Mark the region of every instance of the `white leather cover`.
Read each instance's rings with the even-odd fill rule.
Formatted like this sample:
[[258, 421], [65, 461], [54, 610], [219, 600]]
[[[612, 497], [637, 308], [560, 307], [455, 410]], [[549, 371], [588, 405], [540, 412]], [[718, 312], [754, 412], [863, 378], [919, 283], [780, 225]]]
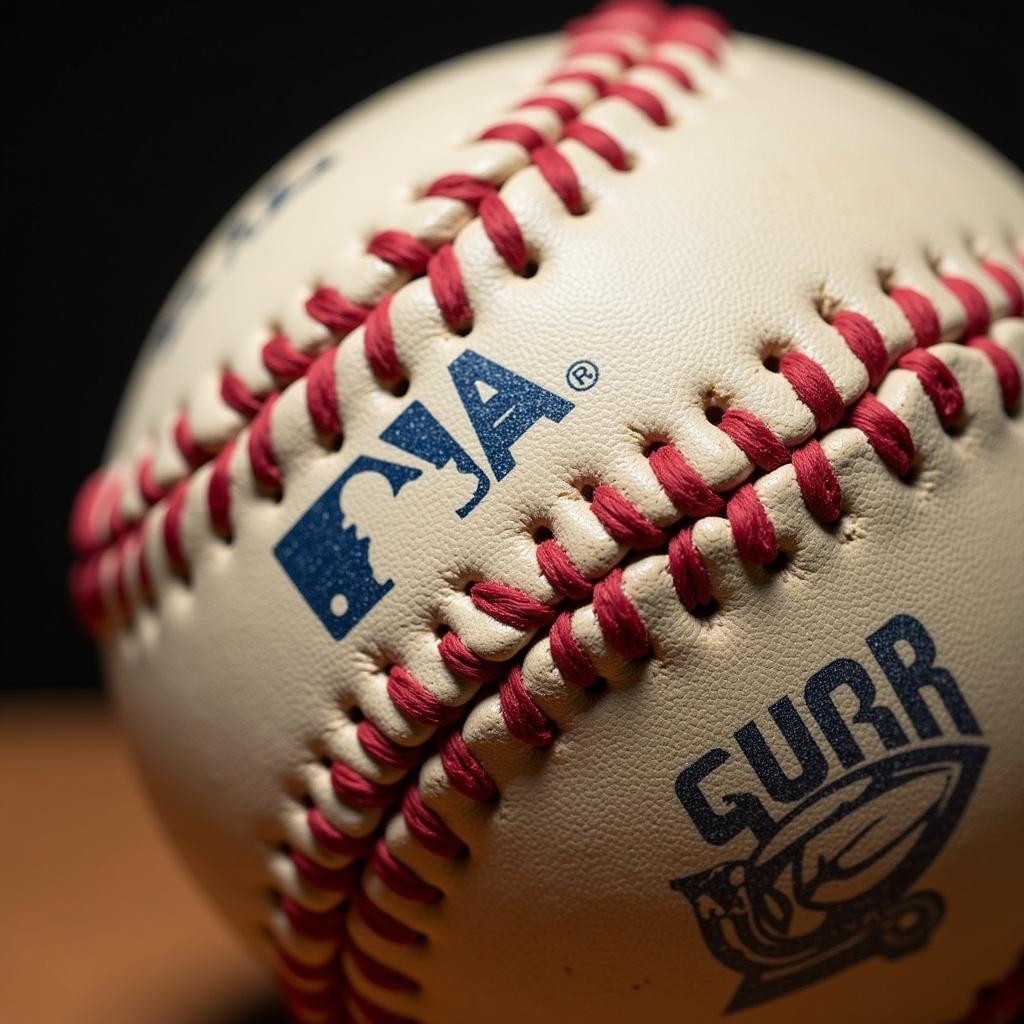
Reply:
[[[665, 51], [699, 86], [688, 93], [655, 68], [637, 68], [629, 79], [659, 96], [673, 123], [660, 128], [623, 96], [593, 97], [579, 81], [560, 87], [631, 156], [632, 169], [619, 172], [576, 139], [557, 145], [581, 181], [586, 212], [574, 217], [513, 141], [470, 141], [544, 81], [562, 48], [550, 38], [491, 49], [412, 78], [340, 119], [309, 142], [243, 203], [200, 255], [137, 367], [109, 447], [108, 471], [129, 480], [119, 498], [126, 518], [141, 516], [153, 604], [129, 571], [132, 614], [103, 639], [105, 664], [152, 793], [175, 841], [211, 896], [294, 990], [321, 990], [280, 962], [318, 964], [342, 954], [349, 995], [331, 996], [364, 1022], [380, 1011], [434, 1024], [480, 1021], [720, 1021], [746, 977], [710, 949], [703, 925], [730, 921], [726, 898], [754, 900], [756, 837], [746, 829], [720, 847], [703, 838], [676, 790], [680, 773], [717, 747], [730, 758], [701, 788], [719, 815], [729, 793], [754, 793], [775, 823], [796, 806], [768, 796], [733, 735], [753, 720], [790, 777], [800, 774], [767, 709], [788, 696], [827, 765], [824, 787], [850, 775], [807, 707], [807, 679], [839, 658], [862, 665], [913, 752], [943, 748], [954, 761], [936, 776], [916, 766], [871, 808], [808, 838], [805, 812], [761, 859], [803, 834], [789, 871], [828, 874], [824, 902], [849, 900], [907, 853], [928, 815], [951, 814], [952, 831], [933, 842], [921, 875], [860, 922], [873, 951], [771, 995], [780, 963], [758, 976], [742, 1021], [939, 1022], [965, 1014], [978, 987], [1007, 973], [1020, 951], [1024, 623], [1024, 421], [1006, 409], [990, 359], [964, 343], [965, 309], [940, 278], [964, 278], [979, 288], [994, 322], [989, 336], [1022, 366], [1024, 321], [1010, 316], [1012, 297], [981, 264], [992, 261], [1021, 283], [1024, 189], [1018, 173], [944, 117], [858, 73], [779, 45], [740, 36], [725, 44], [720, 64], [678, 45]], [[694, 616], [679, 601], [665, 550], [682, 516], [650, 468], [649, 444], [669, 441], [712, 488], [728, 495], [755, 467], [705, 410], [710, 405], [752, 412], [791, 449], [816, 433], [815, 415], [765, 356], [796, 350], [817, 360], [848, 405], [868, 388], [868, 373], [830, 321], [837, 310], [855, 310], [879, 328], [892, 366], [876, 393], [910, 428], [917, 456], [902, 480], [855, 426], [830, 429], [820, 443], [843, 488], [843, 516], [829, 528], [809, 514], [791, 465], [757, 475], [756, 490], [788, 561], [765, 569], [739, 558], [728, 519], [711, 515], [692, 526], [718, 610]], [[344, 442], [325, 446], [310, 427], [304, 379], [285, 386], [273, 411], [270, 436], [284, 483], [280, 501], [260, 493], [247, 458], [245, 421], [219, 400], [220, 375], [229, 367], [257, 393], [273, 386], [258, 352], [275, 330], [318, 352], [327, 335], [303, 313], [303, 301], [321, 283], [366, 306], [395, 290], [390, 319], [409, 391], [388, 390], [369, 371], [358, 329], [342, 342], [335, 370]], [[468, 704], [460, 732], [501, 795], [479, 803], [455, 791], [438, 757], [425, 751], [418, 791], [469, 850], [451, 860], [417, 843], [397, 807], [357, 807], [332, 791], [329, 766], [339, 762], [379, 784], [418, 777], [371, 758], [355, 733], [363, 717], [400, 744], [424, 743], [436, 731], [397, 710], [387, 690], [389, 666], [400, 665], [445, 705]], [[399, 491], [371, 472], [345, 486], [342, 509], [369, 543], [375, 578], [394, 586], [342, 639], [334, 639], [275, 555], [275, 546], [359, 456], [395, 461], [420, 472]], [[649, 630], [650, 654], [629, 661], [613, 651], [589, 601], [571, 602], [573, 634], [606, 681], [594, 694], [568, 685], [553, 663], [546, 627], [519, 630], [474, 605], [466, 583], [495, 580], [550, 605], [562, 599], [538, 567], [537, 542], [550, 534], [591, 581], [624, 564], [623, 589]], [[307, 825], [310, 806], [349, 836], [381, 831], [393, 856], [444, 895], [429, 905], [398, 896], [369, 866], [361, 870], [368, 900], [425, 937], [405, 946], [383, 938], [353, 912], [346, 927], [357, 950], [418, 984], [413, 992], [382, 985], [360, 956], [297, 932], [279, 906], [282, 896], [318, 912], [345, 901], [301, 879], [290, 851], [337, 869], [350, 859], [319, 846]], [[447, 369], [468, 348], [546, 390], [572, 410], [539, 418], [510, 447], [515, 466], [499, 480]], [[167, 437], [182, 409], [209, 452], [238, 434], [231, 465], [231, 543], [211, 530], [205, 497], [211, 463], [192, 473], [181, 518], [188, 579], [172, 570], [162, 538], [168, 498], [147, 511], [128, 473], [143, 455], [169, 483], [186, 469]], [[865, 641], [900, 615], [922, 624], [979, 726], [966, 734], [934, 687], [921, 690], [937, 730], [923, 738]], [[448, 329], [425, 276], [405, 283], [364, 248], [385, 227], [453, 243], [474, 318], [466, 337]], [[536, 750], [511, 734], [493, 685], [480, 688], [451, 672], [437, 652], [442, 625], [483, 658], [520, 666], [527, 692], [558, 729], [552, 745]], [[959, 381], [967, 411], [946, 432], [917, 375], [893, 364], [915, 344], [911, 323], [887, 292], [898, 286], [918, 291], [937, 309], [945, 340], [931, 349]], [[471, 210], [454, 200], [419, 198], [428, 182], [457, 171], [496, 181], [539, 269], [529, 278], [511, 273]], [[488, 477], [488, 493], [461, 519], [479, 477], [412, 457], [379, 436], [414, 400], [422, 403]], [[906, 956], [880, 955], [878, 910], [920, 892], [939, 893], [942, 919]], [[594, 486], [609, 485], [666, 534], [643, 552], [614, 540], [587, 502]], [[673, 881], [744, 861], [749, 889], [734, 884], [692, 900]], [[811, 934], [824, 909], [773, 904], [774, 934]], [[850, 725], [868, 766], [891, 756], [874, 727]], [[597, 384], [578, 392], [566, 372], [582, 359], [597, 367]], [[515, 116], [554, 138], [558, 118], [537, 108]], [[865, 780], [821, 805], [833, 811], [869, 785]], [[302, 1020], [329, 1020], [332, 1011], [310, 1004], [295, 1010]], [[840, 686], [835, 704], [849, 722], [857, 702]], [[956, 760], [986, 752], [976, 779]]]

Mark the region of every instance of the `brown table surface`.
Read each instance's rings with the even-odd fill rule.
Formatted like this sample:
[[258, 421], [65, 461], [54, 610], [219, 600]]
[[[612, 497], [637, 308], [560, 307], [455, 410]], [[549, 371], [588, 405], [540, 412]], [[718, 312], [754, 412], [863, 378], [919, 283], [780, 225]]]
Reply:
[[247, 957], [177, 861], [146, 804], [112, 715], [98, 704], [52, 701], [0, 706], [0, 817], [5, 827], [0, 856], [0, 1024], [280, 1024], [283, 1020], [261, 971]]

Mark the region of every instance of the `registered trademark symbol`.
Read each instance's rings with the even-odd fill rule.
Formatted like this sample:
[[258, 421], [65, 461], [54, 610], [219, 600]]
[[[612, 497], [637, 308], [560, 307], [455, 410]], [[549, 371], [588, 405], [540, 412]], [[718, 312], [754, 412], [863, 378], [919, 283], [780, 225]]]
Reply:
[[566, 380], [568, 384], [574, 391], [581, 392], [588, 391], [598, 383], [599, 377], [599, 370], [597, 365], [590, 360], [580, 359], [571, 364], [566, 373]]

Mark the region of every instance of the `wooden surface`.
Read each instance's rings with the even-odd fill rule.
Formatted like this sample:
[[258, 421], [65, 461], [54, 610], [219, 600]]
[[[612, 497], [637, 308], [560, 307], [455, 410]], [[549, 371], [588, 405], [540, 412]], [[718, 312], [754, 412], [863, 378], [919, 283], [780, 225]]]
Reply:
[[248, 958], [180, 866], [145, 803], [126, 750], [109, 713], [97, 704], [52, 702], [0, 707], [0, 814], [4, 836], [0, 856], [0, 1024], [282, 1024], [283, 1020], [261, 972]]

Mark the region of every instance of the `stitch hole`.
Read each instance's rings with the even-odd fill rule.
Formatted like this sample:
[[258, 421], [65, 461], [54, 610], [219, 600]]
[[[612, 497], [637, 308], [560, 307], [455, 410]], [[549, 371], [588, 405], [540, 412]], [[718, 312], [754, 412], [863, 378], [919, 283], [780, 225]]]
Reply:
[[584, 502], [590, 503], [594, 500], [595, 487], [594, 483], [590, 482], [582, 482], [576, 486]]
[[350, 722], [357, 725], [363, 721], [366, 716], [359, 705], [352, 705], [345, 711]]
[[532, 529], [532, 537], [535, 543], [539, 545], [554, 538], [553, 532], [547, 524], [540, 524]]
[[705, 415], [708, 422], [715, 426], [720, 425], [725, 415], [726, 408], [720, 404], [714, 403], [705, 405]]
[[813, 304], [816, 311], [823, 321], [830, 324], [838, 311], [842, 308], [841, 301], [828, 294], [823, 284], [813, 298]]
[[777, 553], [773, 559], [762, 567], [765, 573], [771, 575], [776, 575], [784, 571], [790, 564], [792, 560], [792, 554], [779, 546]]
[[669, 444], [668, 440], [661, 436], [654, 436], [645, 439], [644, 444], [641, 450], [644, 457], [648, 459], [657, 451]]
[[762, 364], [765, 369], [772, 373], [778, 373], [780, 370], [780, 354], [776, 352], [772, 351], [763, 356], [762, 360]]
[[706, 604], [695, 606], [689, 613], [692, 617], [702, 620], [709, 620], [721, 611], [721, 605], [713, 595]]
[[434, 636], [439, 640], [441, 639], [451, 631], [451, 627], [447, 623], [440, 621], [434, 624], [433, 630]]
[[522, 269], [518, 274], [521, 278], [530, 279], [536, 276], [539, 270], [539, 262], [533, 258], [528, 258]]
[[410, 388], [410, 381], [408, 377], [402, 377], [386, 385], [386, 390], [393, 396], [397, 398], [404, 397], [408, 392]]
[[959, 439], [965, 435], [971, 421], [971, 417], [966, 413], [962, 413], [956, 420], [949, 424], [944, 426], [944, 430], [947, 436], [953, 440]]
[[895, 282], [896, 274], [894, 268], [888, 267], [879, 267], [876, 271], [876, 276], [879, 288], [888, 296], [895, 286]]
[[919, 460], [915, 458], [906, 472], [899, 478], [902, 483], [908, 487], [913, 487], [919, 482], [921, 474], [921, 468]]

